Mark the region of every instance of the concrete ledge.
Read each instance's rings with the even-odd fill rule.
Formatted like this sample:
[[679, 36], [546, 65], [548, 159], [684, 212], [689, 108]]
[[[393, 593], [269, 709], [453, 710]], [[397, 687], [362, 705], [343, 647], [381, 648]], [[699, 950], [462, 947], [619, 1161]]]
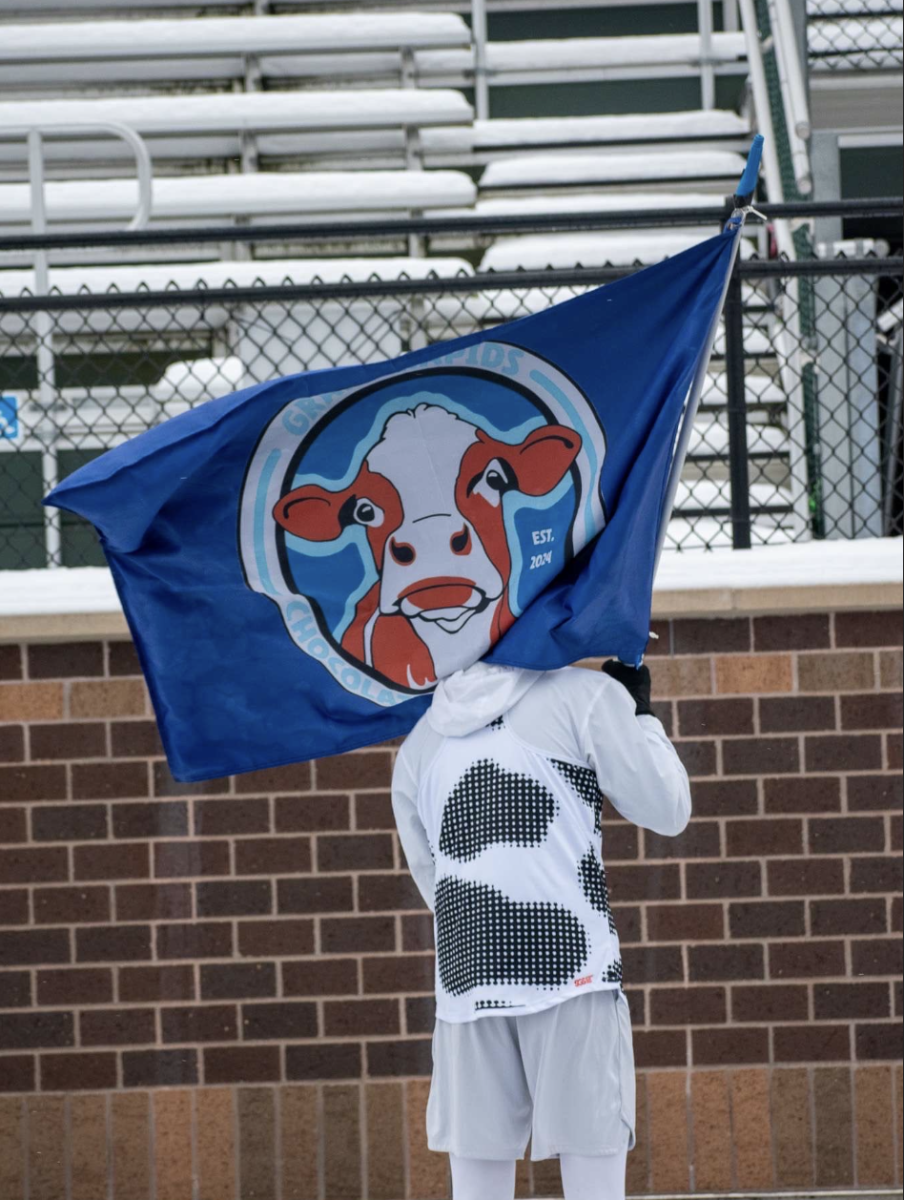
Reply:
[[[665, 553], [652, 598], [655, 618], [706, 618], [846, 610], [897, 609], [904, 607], [904, 544], [901, 539], [866, 539], [859, 541], [812, 542], [742, 551]], [[39, 640], [79, 640], [128, 637], [128, 631], [111, 576], [105, 567], [0, 572], [0, 641]]]

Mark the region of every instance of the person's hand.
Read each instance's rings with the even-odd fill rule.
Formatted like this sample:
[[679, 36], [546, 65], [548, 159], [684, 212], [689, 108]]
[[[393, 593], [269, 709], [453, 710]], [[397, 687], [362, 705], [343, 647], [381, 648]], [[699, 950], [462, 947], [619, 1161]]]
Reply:
[[653, 715], [651, 704], [651, 675], [649, 669], [644, 665], [637, 669], [614, 659], [606, 662], [602, 667], [602, 671], [624, 686], [635, 701], [636, 707], [636, 715]]

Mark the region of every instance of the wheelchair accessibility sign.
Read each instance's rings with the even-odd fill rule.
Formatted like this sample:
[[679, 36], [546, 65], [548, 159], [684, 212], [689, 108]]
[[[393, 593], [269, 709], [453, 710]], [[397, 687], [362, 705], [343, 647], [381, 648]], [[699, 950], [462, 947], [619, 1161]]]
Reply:
[[19, 434], [18, 400], [16, 396], [8, 394], [0, 394], [0, 439], [12, 440], [17, 438]]

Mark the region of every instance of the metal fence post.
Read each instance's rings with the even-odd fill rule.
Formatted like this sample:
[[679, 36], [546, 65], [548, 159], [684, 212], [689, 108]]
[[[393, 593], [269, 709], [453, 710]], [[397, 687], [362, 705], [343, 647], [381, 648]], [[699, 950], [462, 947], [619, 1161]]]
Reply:
[[748, 452], [743, 311], [741, 278], [737, 262], [729, 281], [724, 311], [727, 388], [727, 407], [731, 501], [732, 542], [734, 549], [748, 549], [752, 546]]

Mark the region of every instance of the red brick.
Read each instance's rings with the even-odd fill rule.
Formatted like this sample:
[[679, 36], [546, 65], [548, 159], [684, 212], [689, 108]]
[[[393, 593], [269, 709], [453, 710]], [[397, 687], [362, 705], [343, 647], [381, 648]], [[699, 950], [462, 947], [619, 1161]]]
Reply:
[[678, 701], [679, 728], [682, 737], [754, 734], [754, 711], [753, 700], [746, 698], [731, 699], [705, 699]]
[[258, 1083], [277, 1082], [280, 1078], [280, 1048], [254, 1046], [250, 1047], [209, 1047], [204, 1050], [204, 1076], [206, 1085], [233, 1083]]
[[25, 757], [25, 747], [24, 730], [23, 726], [3, 725], [0, 728], [0, 763], [18, 763], [23, 761]]
[[34, 892], [34, 919], [36, 925], [59, 925], [107, 922], [111, 917], [109, 889], [105, 887], [62, 887], [58, 888], [37, 888]]
[[845, 963], [844, 944], [840, 941], [810, 941], [804, 942], [774, 943], [769, 946], [770, 975], [773, 979], [828, 977], [845, 974]]
[[[275, 802], [276, 831], [282, 833], [345, 830], [350, 828], [350, 802], [346, 795], [307, 795], [278, 797]], [[386, 798], [381, 796], [359, 797], [357, 801], [358, 828], [368, 828], [360, 821], [362, 801], [380, 801]]]
[[73, 1017], [71, 1013], [52, 1012], [26, 1013], [5, 1013], [0, 1022], [0, 1051], [71, 1047], [74, 1043]]
[[631, 900], [655, 900], [676, 899], [680, 897], [680, 868], [676, 863], [663, 866], [639, 866], [618, 864], [611, 867], [607, 873], [611, 892], [614, 899], [620, 902]]
[[673, 905], [662, 906], [650, 905], [647, 909], [647, 926], [649, 940], [653, 942], [679, 941], [723, 940], [724, 936], [724, 913], [721, 905], [699, 904]]
[[117, 918], [118, 922], [168, 920], [192, 917], [192, 898], [190, 884], [136, 884], [117, 886], [115, 890]]
[[364, 751], [335, 757], [318, 760], [316, 764], [316, 775], [317, 787], [325, 790], [376, 789], [385, 789], [391, 785], [391, 757], [387, 751]]
[[687, 1061], [687, 1038], [684, 1031], [649, 1030], [637, 1029], [634, 1034], [634, 1047], [635, 1065], [640, 1070], [669, 1067], [684, 1066]]
[[237, 1011], [235, 1005], [196, 1005], [188, 1007], [166, 1007], [161, 1010], [162, 1038], [164, 1043], [190, 1043], [227, 1042], [237, 1040], [238, 1034]]
[[902, 709], [903, 693], [872, 693], [857, 695], [845, 695], [841, 697], [841, 727], [845, 730], [900, 729], [904, 715]]
[[901, 1058], [902, 1026], [900, 1021], [892, 1023], [873, 1023], [855, 1026], [855, 1035], [856, 1057], [860, 1060], [867, 1061], [886, 1060], [897, 1061]]
[[408, 1034], [432, 1034], [435, 1028], [435, 998], [431, 996], [410, 997], [405, 1000], [405, 1029]]
[[835, 614], [835, 644], [842, 647], [885, 646], [900, 646], [902, 642], [902, 624], [900, 610], [869, 612], [840, 612]]
[[855, 893], [900, 893], [902, 885], [902, 861], [900, 855], [881, 858], [854, 858], [851, 864], [850, 892]]
[[4, 884], [51, 882], [68, 880], [68, 856], [65, 848], [18, 848], [0, 849], [0, 877]]
[[81, 1005], [110, 1003], [113, 999], [113, 984], [111, 970], [79, 968], [68, 970], [42, 970], [37, 973], [37, 1004], [45, 1006]]
[[722, 817], [752, 815], [756, 814], [759, 806], [756, 780], [750, 779], [699, 781], [693, 787], [693, 810], [696, 817]]
[[106, 756], [106, 728], [101, 722], [85, 722], [71, 723], [55, 722], [48, 724], [30, 724], [29, 729], [30, 757], [32, 761], [47, 760], [92, 759]]
[[162, 960], [218, 958], [230, 957], [232, 953], [232, 922], [194, 922], [159, 924], [156, 929], [156, 956]]
[[127, 1009], [97, 1010], [80, 1013], [80, 1045], [85, 1046], [109, 1046], [138, 1045], [156, 1042], [155, 1014], [153, 1009]]
[[122, 1055], [123, 1085], [127, 1088], [170, 1087], [190, 1086], [198, 1083], [197, 1050], [182, 1048], [174, 1050], [151, 1050], [127, 1052]]
[[734, 1022], [748, 1022], [806, 1021], [809, 1015], [808, 1006], [808, 992], [806, 986], [780, 985], [738, 986], [732, 988], [732, 1018]]
[[758, 775], [770, 773], [797, 773], [800, 769], [800, 758], [798, 742], [796, 738], [760, 737], [727, 739], [723, 744], [723, 770], [726, 775]]
[[137, 842], [105, 845], [90, 845], [74, 847], [74, 877], [79, 880], [119, 880], [147, 878], [150, 874], [149, 849], [146, 843]]
[[352, 995], [358, 993], [358, 965], [354, 959], [315, 959], [284, 963], [282, 969], [284, 994], [289, 995], [308, 996]]
[[310, 839], [306, 837], [283, 837], [279, 838], [252, 838], [236, 841], [236, 875], [291, 875], [310, 872], [311, 868], [311, 848]]
[[272, 910], [272, 882], [268, 879], [261, 880], [210, 882], [196, 884], [198, 917], [248, 916], [269, 914]]
[[831, 696], [790, 696], [786, 697], [763, 697], [759, 699], [760, 728], [763, 733], [775, 733], [831, 731], [836, 729], [835, 699]]
[[179, 966], [124, 967], [119, 972], [119, 1000], [124, 1003], [145, 1003], [149, 1002], [191, 1000], [195, 997], [194, 969], [191, 965]]
[[34, 809], [32, 816], [32, 835], [35, 842], [58, 841], [86, 841], [108, 838], [107, 810], [105, 805], [82, 805], [72, 804], [61, 806], [45, 806]]
[[277, 1040], [297, 1040], [316, 1037], [318, 1033], [317, 1005], [313, 1003], [291, 1002], [260, 1004], [243, 1004], [241, 1014], [242, 1039], [246, 1041]]
[[118, 762], [114, 763], [75, 763], [72, 767], [72, 795], [74, 799], [119, 799], [148, 796], [147, 765], [143, 762]]
[[35, 1090], [35, 1058], [31, 1055], [4, 1055], [0, 1060], [0, 1093], [16, 1093], [31, 1092]]
[[693, 1053], [695, 1066], [715, 1066], [769, 1062], [769, 1030], [764, 1028], [718, 1029], [695, 1029], [692, 1033]]
[[141, 668], [136, 649], [131, 641], [113, 642], [108, 643], [109, 667], [110, 675], [116, 677], [141, 675]]
[[[402, 950], [407, 951], [435, 950], [434, 928], [433, 913], [425, 912], [402, 916]], [[389, 917], [384, 919], [395, 922], [393, 918]], [[620, 931], [623, 940], [625, 931]], [[628, 911], [636, 911], [639, 917], [639, 909]]]
[[31, 991], [31, 977], [28, 971], [2, 971], [0, 975], [0, 1009], [30, 1007], [32, 1002]]
[[169, 798], [195, 796], [223, 795], [231, 792], [231, 781], [227, 778], [219, 778], [191, 783], [177, 781], [172, 775], [166, 761], [152, 763], [153, 787], [153, 794], [158, 797]]
[[157, 843], [153, 845], [154, 873], [157, 878], [180, 878], [225, 875], [230, 873], [229, 843], [225, 841], [192, 841]]
[[755, 618], [753, 624], [755, 649], [759, 652], [774, 652], [790, 650], [827, 649], [830, 645], [829, 615], [825, 614], [810, 614], [790, 615], [784, 614], [780, 616], [765, 616]]
[[368, 999], [362, 1000], [328, 1001], [324, 1004], [324, 1030], [327, 1036], [356, 1036], [372, 1034], [398, 1034], [400, 1030], [398, 1000]]
[[841, 811], [841, 781], [836, 776], [774, 779], [768, 778], [763, 781], [766, 813], [812, 813]]
[[361, 830], [395, 830], [395, 822], [393, 814], [390, 793], [357, 795], [355, 799], [356, 829]]
[[639, 830], [623, 821], [617, 825], [609, 824], [604, 829], [603, 835], [604, 853], [606, 862], [630, 861], [635, 860], [639, 857]]
[[229, 799], [222, 798], [213, 800], [195, 800], [194, 805], [194, 831], [197, 836], [218, 837], [225, 836], [267, 833], [270, 828], [270, 802], [264, 798]]
[[426, 906], [414, 882], [409, 875], [375, 874], [360, 877], [358, 884], [359, 908], [361, 912], [371, 912], [422, 909]]
[[689, 863], [686, 868], [687, 895], [689, 899], [713, 899], [721, 897], [759, 896], [762, 892], [762, 868], [758, 861], [740, 861], [736, 862], [701, 863]]
[[42, 643], [29, 645], [27, 649], [28, 671], [30, 680], [45, 679], [103, 676], [104, 672], [103, 647], [101, 643], [83, 642], [66, 643]]
[[885, 847], [885, 832], [884, 823], [881, 817], [871, 818], [842, 817], [827, 819], [810, 819], [809, 824], [809, 842], [810, 852], [816, 854], [847, 854], [866, 851], [882, 851]]
[[689, 979], [693, 982], [713, 982], [764, 978], [764, 948], [760, 945], [730, 945], [699, 945], [688, 947]]
[[239, 952], [242, 957], [293, 957], [314, 953], [314, 923], [310, 920], [283, 919], [274, 921], [265, 920], [240, 922], [238, 926]]
[[60, 765], [36, 766], [17, 765], [0, 768], [0, 799], [5, 802], [66, 800], [67, 794], [66, 766]]
[[47, 929], [45, 930], [0, 930], [0, 967], [13, 965], [20, 966], [68, 962], [70, 958], [69, 933], [64, 929]]
[[43, 1055], [40, 1060], [41, 1090], [59, 1092], [109, 1090], [117, 1087], [116, 1053], [110, 1052], [94, 1052], [90, 1053], [67, 1053]]
[[146, 839], [162, 837], [183, 837], [189, 834], [187, 804], [183, 801], [167, 803], [156, 800], [148, 803], [120, 804], [113, 806], [113, 831], [116, 838]]
[[676, 836], [661, 836], [647, 829], [644, 834], [645, 855], [646, 859], [673, 859], [718, 858], [721, 854], [719, 826], [714, 822], [695, 821], [690, 823], [683, 833]]
[[108, 926], [79, 928], [75, 932], [77, 958], [78, 962], [127, 962], [151, 959], [150, 929], [146, 926], [129, 925], [120, 927]]
[[352, 880], [348, 877], [338, 877], [328, 878], [316, 877], [309, 879], [281, 879], [277, 881], [277, 906], [280, 913], [316, 914], [349, 911], [353, 909], [353, 897]]
[[819, 984], [814, 989], [814, 1011], [816, 1020], [841, 1020], [886, 1018], [891, 1015], [891, 998], [888, 983], [858, 983]]
[[23, 671], [21, 651], [18, 645], [0, 645], [0, 680], [18, 680], [23, 678]]
[[0, 892], [0, 926], [23, 925], [30, 923], [28, 890], [24, 889], [6, 889]]
[[850, 1057], [850, 1027], [846, 1025], [813, 1024], [782, 1027], [774, 1029], [774, 1057], [776, 1062], [798, 1063], [809, 1062], [836, 1062], [847, 1061]]
[[309, 790], [311, 785], [311, 763], [299, 763], [280, 767], [261, 770], [243, 774], [236, 777], [236, 791], [240, 794], [259, 794], [279, 792], [296, 792]]
[[886, 907], [883, 899], [845, 899], [815, 901], [811, 903], [811, 932], [814, 937], [825, 936], [860, 935], [886, 932]]
[[904, 767], [904, 737], [899, 733], [890, 733], [885, 735], [887, 762], [888, 769], [900, 772]]
[[137, 720], [111, 721], [111, 753], [113, 758], [157, 758], [162, 756], [164, 752], [156, 721]]
[[352, 871], [391, 870], [394, 864], [392, 836], [388, 834], [348, 834], [334, 836], [322, 835], [317, 838], [317, 869], [322, 872], [343, 872]]
[[433, 992], [435, 979], [435, 967], [433, 955], [404, 955], [364, 958], [363, 963], [364, 994], [372, 994]]
[[852, 973], [856, 976], [886, 976], [900, 977], [904, 972], [904, 945], [901, 938], [874, 938], [867, 940], [853, 942], [851, 947], [852, 959]]
[[762, 857], [803, 853], [803, 826], [801, 820], [766, 820], [758, 819], [729, 821], [726, 826], [727, 850], [729, 857]]
[[367, 1043], [366, 1049], [368, 1072], [371, 1077], [430, 1076], [432, 1069], [431, 1038], [418, 1038], [401, 1041], [383, 1041]]
[[307, 1082], [319, 1082], [324, 1080], [357, 1079], [362, 1075], [362, 1048], [360, 1044], [346, 1042], [334, 1043], [319, 1042], [307, 1045], [288, 1046], [286, 1052], [286, 1070], [288, 1080]]
[[674, 621], [672, 631], [674, 654], [700, 654], [745, 652], [751, 649], [751, 627], [749, 618], [729, 618], [725, 619], [686, 619]]
[[822, 737], [810, 736], [805, 739], [806, 770], [810, 772], [875, 770], [882, 767], [882, 739], [876, 735], [848, 735], [840, 734]]
[[626, 947], [622, 950], [625, 977], [635, 983], [678, 983], [684, 980], [684, 969], [681, 948], [676, 946], [648, 946]]
[[2, 808], [0, 812], [0, 844], [9, 845], [24, 843], [28, 840], [28, 834], [26, 812], [25, 808]]
[[725, 1023], [727, 1016], [726, 990], [720, 987], [695, 986], [690, 988], [655, 988], [650, 991], [651, 1025], [661, 1025], [678, 1026]]
[[790, 896], [840, 894], [844, 892], [844, 866], [842, 860], [828, 858], [774, 860], [767, 863], [768, 890], [772, 896]]
[[732, 903], [729, 908], [729, 927], [731, 937], [743, 939], [795, 937], [806, 935], [805, 905], [803, 901], [783, 901], [777, 902]]
[[225, 964], [221, 965], [202, 964], [200, 968], [201, 984], [201, 995], [204, 1000], [218, 1000], [271, 997], [276, 995], [276, 968], [274, 963]]
[[714, 741], [697, 741], [681, 740], [674, 742], [674, 747], [688, 775], [692, 779], [715, 776], [718, 772], [716, 745]]

